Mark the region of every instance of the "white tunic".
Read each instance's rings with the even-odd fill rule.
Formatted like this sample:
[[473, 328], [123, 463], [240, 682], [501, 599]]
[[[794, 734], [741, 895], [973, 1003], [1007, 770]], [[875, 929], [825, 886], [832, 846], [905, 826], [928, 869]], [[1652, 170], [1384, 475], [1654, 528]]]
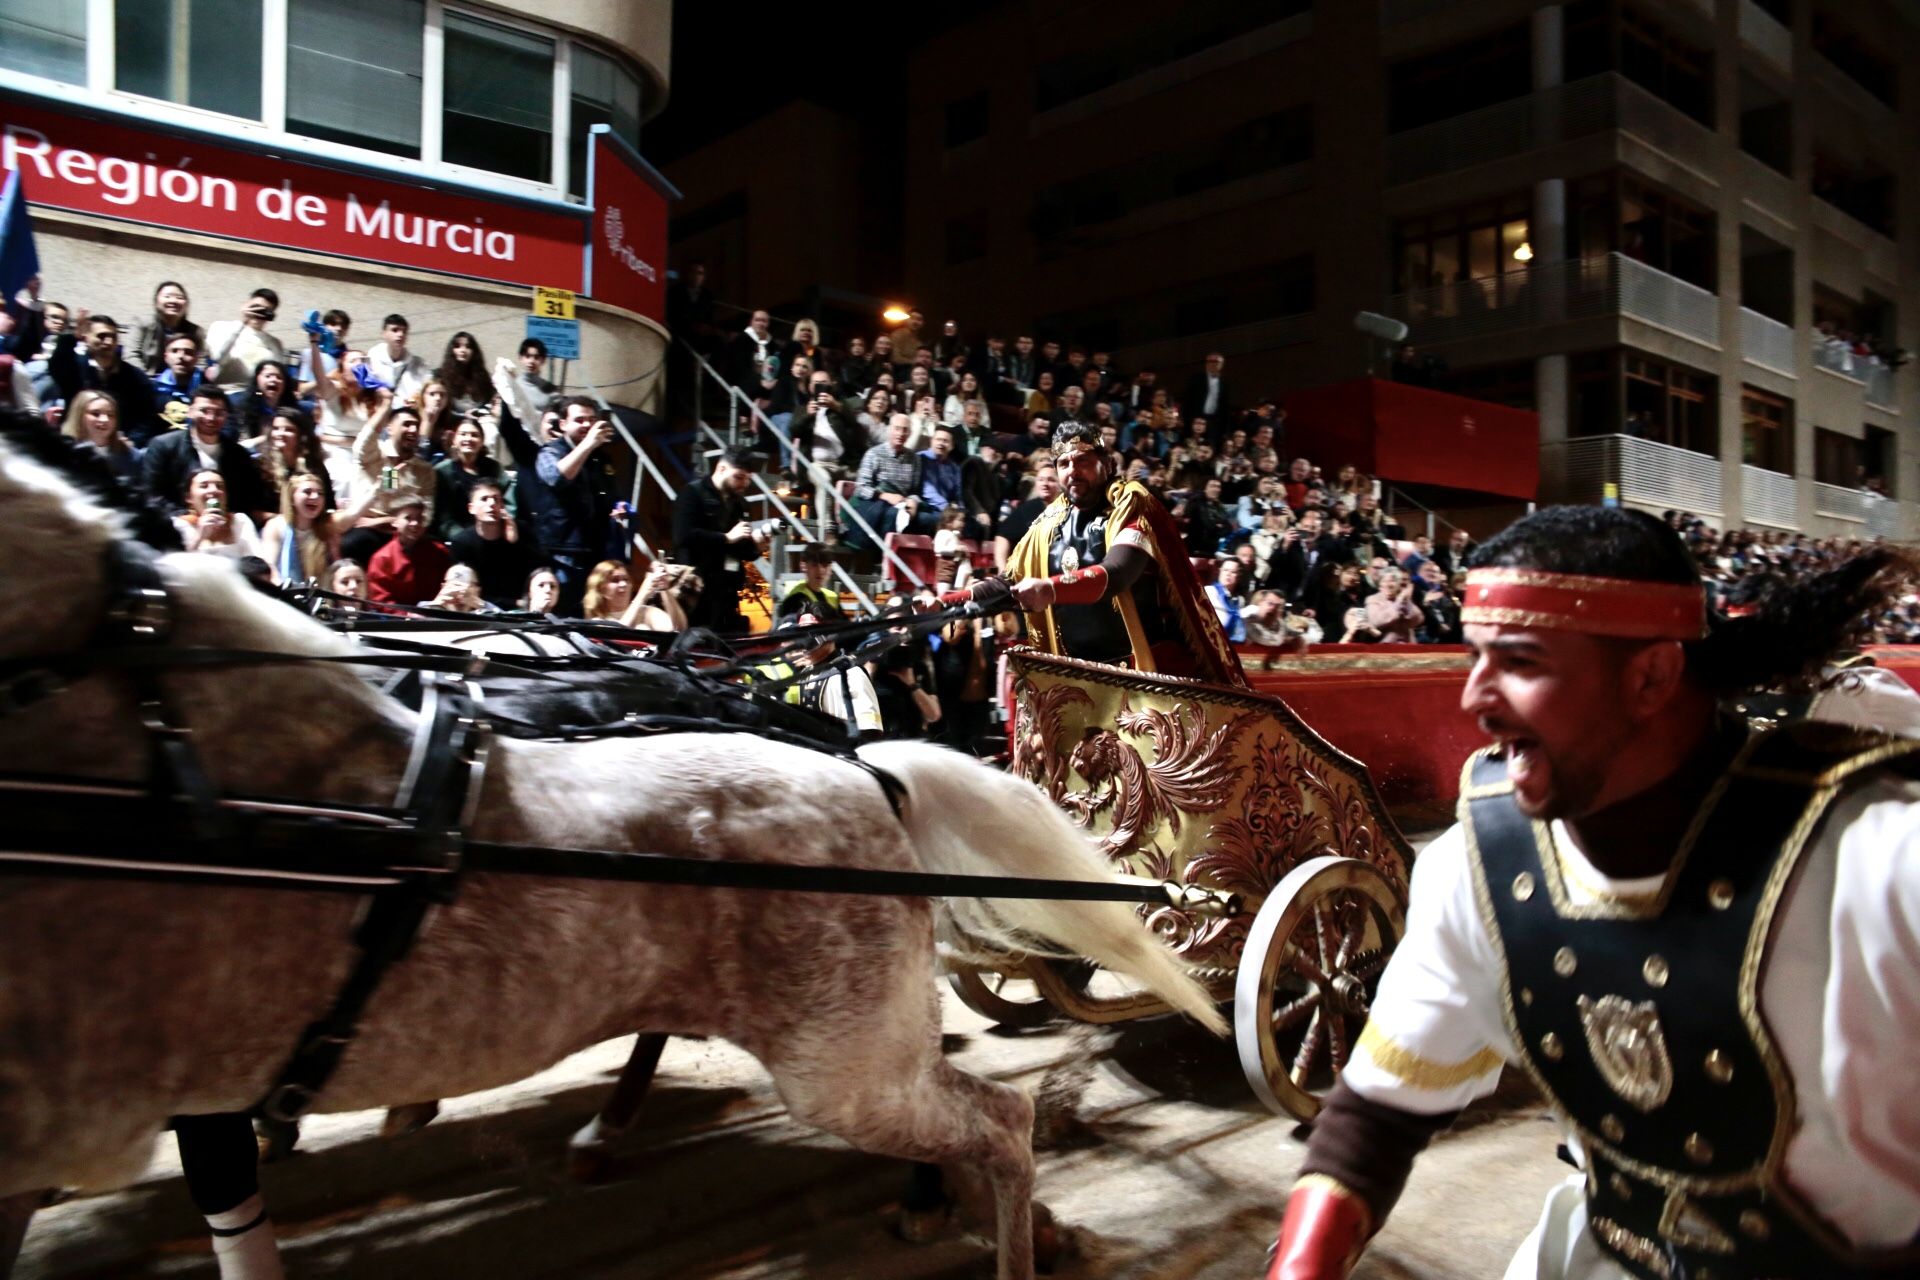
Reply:
[[[1777, 935], [1760, 978], [1761, 1009], [1779, 1044], [1794, 1084], [1798, 1124], [1785, 1153], [1784, 1176], [1811, 1206], [1862, 1248], [1903, 1246], [1920, 1233], [1920, 990], [1920, 785], [1883, 772], [1837, 802], [1806, 852], [1780, 906]], [[1519, 1061], [1503, 1018], [1501, 966], [1475, 901], [1464, 836], [1457, 823], [1424, 851], [1413, 870], [1406, 936], [1394, 954], [1344, 1080], [1362, 1097], [1424, 1115], [1454, 1110], [1493, 1090], [1503, 1064]], [[1628, 1280], [1628, 1274], [1602, 1253], [1587, 1230], [1584, 1194], [1577, 1177], [1551, 1193], [1542, 1220], [1514, 1258], [1507, 1280]], [[1551, 828], [1569, 896], [1575, 903], [1652, 895], [1661, 879], [1614, 880], [1595, 870], [1556, 821]]]

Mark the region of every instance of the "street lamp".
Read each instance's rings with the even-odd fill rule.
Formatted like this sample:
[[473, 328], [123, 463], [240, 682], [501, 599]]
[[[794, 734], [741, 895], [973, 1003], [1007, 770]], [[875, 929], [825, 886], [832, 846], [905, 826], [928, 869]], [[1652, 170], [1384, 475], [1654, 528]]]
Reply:
[[890, 324], [903, 325], [910, 319], [910, 311], [896, 304], [887, 306], [882, 313], [882, 318]]
[[1534, 255], [1529, 243], [1524, 241], [1513, 251], [1512, 257], [1517, 261], [1525, 263], [1530, 261]]

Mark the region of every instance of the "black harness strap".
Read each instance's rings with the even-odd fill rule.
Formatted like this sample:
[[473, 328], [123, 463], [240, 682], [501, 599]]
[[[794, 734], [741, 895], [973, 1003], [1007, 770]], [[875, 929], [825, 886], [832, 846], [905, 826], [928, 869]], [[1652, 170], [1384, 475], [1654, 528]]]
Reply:
[[417, 865], [441, 874], [413, 874], [376, 890], [353, 939], [360, 955], [328, 1013], [305, 1029], [295, 1052], [255, 1110], [270, 1124], [293, 1124], [310, 1109], [355, 1038], [366, 1007], [388, 970], [408, 953], [433, 906], [452, 900], [457, 887], [461, 848], [460, 823], [472, 782], [470, 738], [485, 731], [466, 712], [472, 708], [463, 696], [430, 677], [415, 747], [398, 802], [406, 813]]

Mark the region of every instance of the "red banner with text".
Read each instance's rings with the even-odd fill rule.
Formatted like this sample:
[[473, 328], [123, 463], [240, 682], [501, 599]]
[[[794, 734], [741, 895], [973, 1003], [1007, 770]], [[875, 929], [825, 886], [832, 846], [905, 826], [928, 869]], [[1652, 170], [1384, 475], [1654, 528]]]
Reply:
[[[25, 196], [32, 204], [228, 238], [494, 281], [582, 290], [584, 218], [442, 188], [428, 188], [67, 113], [0, 96], [0, 168], [20, 172]], [[664, 250], [664, 211], [659, 222]]]
[[597, 130], [592, 137], [590, 198], [594, 208], [587, 292], [594, 298], [637, 313], [664, 324], [668, 198], [649, 166], [609, 132]]

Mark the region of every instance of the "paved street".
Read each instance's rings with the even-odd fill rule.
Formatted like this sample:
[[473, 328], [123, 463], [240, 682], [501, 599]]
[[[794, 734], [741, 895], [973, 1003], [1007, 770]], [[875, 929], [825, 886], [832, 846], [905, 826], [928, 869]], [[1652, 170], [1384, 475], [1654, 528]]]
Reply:
[[[927, 1247], [894, 1239], [889, 1208], [904, 1183], [904, 1166], [864, 1156], [789, 1122], [755, 1063], [724, 1043], [675, 1041], [668, 1049], [636, 1144], [617, 1181], [587, 1188], [566, 1179], [564, 1141], [597, 1107], [626, 1056], [627, 1040], [585, 1051], [522, 1085], [448, 1102], [440, 1118], [418, 1135], [381, 1141], [375, 1113], [320, 1118], [308, 1125], [300, 1157], [266, 1170], [265, 1183], [294, 1277], [586, 1277], [590, 1280], [786, 1280], [799, 1277], [876, 1277], [882, 1280], [991, 1276], [990, 1251], [957, 1231]], [[1059, 1025], [1015, 1036], [995, 1031], [948, 996], [949, 1047], [960, 1064], [1066, 1101], [1048, 1111], [1037, 1193], [1069, 1227], [1074, 1255], [1057, 1274], [1072, 1280], [1254, 1277], [1304, 1148], [1293, 1125], [1256, 1108], [1226, 1045], [1169, 1018], [1106, 1029]], [[1555, 1131], [1535, 1098], [1512, 1086], [1441, 1140], [1423, 1161], [1399, 1210], [1357, 1274], [1372, 1279], [1497, 1277], [1563, 1167], [1554, 1159]], [[215, 1273], [166, 1142], [144, 1181], [116, 1195], [71, 1201], [37, 1217], [16, 1277], [211, 1276]]]

